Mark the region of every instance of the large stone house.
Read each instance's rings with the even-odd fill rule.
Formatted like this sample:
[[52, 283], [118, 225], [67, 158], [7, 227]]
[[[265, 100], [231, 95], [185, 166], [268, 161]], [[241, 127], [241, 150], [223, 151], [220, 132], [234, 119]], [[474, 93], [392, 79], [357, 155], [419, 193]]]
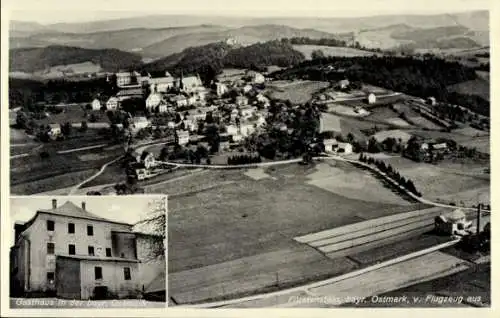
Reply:
[[29, 221], [15, 224], [15, 241], [10, 253], [11, 292], [13, 297], [52, 295], [59, 298], [76, 299], [136, 298], [164, 271], [164, 265], [150, 263], [145, 257], [152, 246], [148, 236], [140, 235], [133, 230], [133, 225], [106, 219], [88, 211], [85, 202], [78, 206], [69, 201], [59, 206], [54, 198], [51, 209], [39, 209]]

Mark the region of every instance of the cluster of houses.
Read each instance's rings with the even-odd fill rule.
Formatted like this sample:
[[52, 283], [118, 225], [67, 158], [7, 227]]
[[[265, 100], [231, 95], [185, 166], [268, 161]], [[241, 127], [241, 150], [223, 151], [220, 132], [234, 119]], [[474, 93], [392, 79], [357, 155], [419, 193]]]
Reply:
[[[165, 145], [176, 144], [183, 146], [197, 145], [203, 137], [203, 127], [212, 122], [217, 122], [220, 130], [220, 150], [226, 150], [238, 143], [264, 125], [270, 101], [262, 92], [262, 86], [267, 79], [261, 73], [253, 71], [235, 70], [231, 72], [221, 74], [210, 88], [204, 87], [199, 75], [176, 78], [166, 71], [162, 77], [152, 77], [148, 74], [141, 74], [137, 72], [124, 72], [116, 74], [116, 85], [119, 89], [118, 93], [104, 102], [96, 98], [92, 103], [92, 110], [120, 110], [120, 103], [129, 98], [140, 98], [144, 100], [148, 116], [137, 116], [129, 119], [129, 129], [132, 134], [137, 133], [143, 129], [161, 129], [165, 140], [171, 138], [170, 142], [166, 141]], [[141, 154], [137, 154], [137, 163], [134, 167], [136, 176], [140, 179], [145, 179], [152, 175], [156, 165], [153, 156], [143, 158]], [[149, 96], [142, 95], [149, 90]], [[158, 120], [161, 118], [168, 118], [167, 120]], [[167, 113], [165, 117], [161, 113]]]

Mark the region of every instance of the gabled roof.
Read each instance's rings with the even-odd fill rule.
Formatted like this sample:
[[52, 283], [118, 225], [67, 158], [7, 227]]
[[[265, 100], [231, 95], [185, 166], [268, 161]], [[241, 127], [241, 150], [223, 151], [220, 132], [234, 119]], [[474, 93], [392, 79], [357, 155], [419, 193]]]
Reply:
[[47, 209], [49, 210], [42, 209], [37, 211], [40, 212], [47, 213], [51, 214], [65, 216], [81, 218], [99, 220], [106, 221], [110, 221], [110, 220], [100, 217], [85, 210], [80, 207], [76, 206], [73, 202], [67, 201], [62, 205], [54, 209]]
[[118, 96], [122, 96], [139, 95], [143, 95], [143, 92], [141, 88], [136, 88], [132, 89], [125, 89], [120, 91], [115, 95]]

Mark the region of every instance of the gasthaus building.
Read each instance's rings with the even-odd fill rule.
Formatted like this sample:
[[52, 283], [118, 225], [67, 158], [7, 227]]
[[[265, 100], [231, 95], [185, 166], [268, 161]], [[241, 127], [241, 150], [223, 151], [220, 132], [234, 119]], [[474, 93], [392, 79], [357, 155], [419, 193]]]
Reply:
[[158, 300], [158, 293], [165, 295], [165, 287], [155, 285], [158, 280], [165, 282], [165, 262], [141, 262], [141, 255], [147, 255], [147, 241], [142, 234], [134, 232], [131, 224], [116, 222], [94, 215], [86, 210], [85, 201], [80, 207], [69, 201], [58, 207], [56, 200], [52, 200], [52, 210], [38, 210], [30, 220], [23, 224], [15, 223], [15, 244], [11, 249], [10, 261], [11, 279], [11, 297], [42, 296], [51, 296], [70, 299], [102, 299], [135, 298], [146, 295], [148, 286], [155, 286], [155, 296]]

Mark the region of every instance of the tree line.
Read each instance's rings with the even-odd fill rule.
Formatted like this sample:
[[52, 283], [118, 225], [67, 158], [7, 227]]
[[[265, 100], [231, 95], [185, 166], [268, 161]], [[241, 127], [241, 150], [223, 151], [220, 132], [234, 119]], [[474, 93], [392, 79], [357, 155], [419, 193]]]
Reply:
[[260, 155], [235, 155], [227, 158], [227, 164], [230, 165], [240, 165], [244, 164], [261, 163], [262, 161]]
[[416, 188], [413, 182], [408, 178], [406, 179], [389, 164], [386, 165], [383, 161], [367, 156], [361, 153], [359, 157], [359, 161], [368, 164], [373, 165], [379, 169], [379, 170], [398, 183], [399, 185], [420, 198], [422, 195]]

